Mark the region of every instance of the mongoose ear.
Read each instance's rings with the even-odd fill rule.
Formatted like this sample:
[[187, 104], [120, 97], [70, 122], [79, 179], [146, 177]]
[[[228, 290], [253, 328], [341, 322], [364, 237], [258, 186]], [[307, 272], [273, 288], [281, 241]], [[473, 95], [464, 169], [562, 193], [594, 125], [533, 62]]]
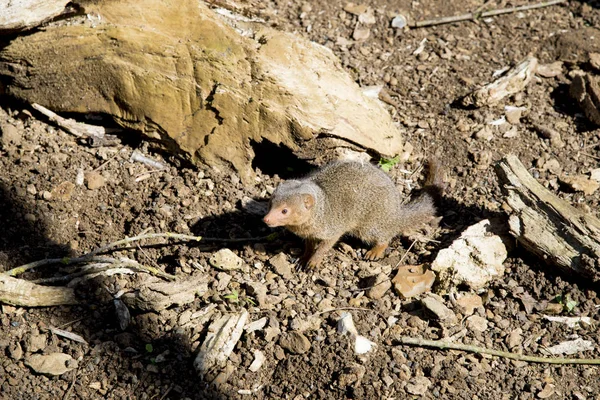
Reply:
[[303, 196], [303, 200], [304, 204], [307, 209], [311, 209], [314, 205], [315, 203], [315, 199], [313, 195], [309, 194], [304, 194]]

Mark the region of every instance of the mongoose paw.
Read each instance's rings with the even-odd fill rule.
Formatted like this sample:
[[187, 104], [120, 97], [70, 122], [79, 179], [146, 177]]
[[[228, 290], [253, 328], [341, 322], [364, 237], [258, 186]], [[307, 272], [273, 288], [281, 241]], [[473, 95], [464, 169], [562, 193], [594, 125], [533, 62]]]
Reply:
[[378, 244], [366, 252], [365, 257], [365, 259], [370, 260], [374, 260], [382, 258], [386, 249], [388, 245], [386, 244]]

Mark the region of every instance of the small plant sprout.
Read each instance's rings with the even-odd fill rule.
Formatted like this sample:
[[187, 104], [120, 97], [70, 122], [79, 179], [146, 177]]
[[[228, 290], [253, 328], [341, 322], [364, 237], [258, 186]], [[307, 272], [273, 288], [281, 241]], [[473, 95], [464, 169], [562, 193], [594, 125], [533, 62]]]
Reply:
[[400, 156], [397, 156], [393, 158], [385, 158], [383, 157], [379, 160], [378, 165], [383, 171], [388, 172], [390, 171], [393, 166], [397, 164], [400, 160]]

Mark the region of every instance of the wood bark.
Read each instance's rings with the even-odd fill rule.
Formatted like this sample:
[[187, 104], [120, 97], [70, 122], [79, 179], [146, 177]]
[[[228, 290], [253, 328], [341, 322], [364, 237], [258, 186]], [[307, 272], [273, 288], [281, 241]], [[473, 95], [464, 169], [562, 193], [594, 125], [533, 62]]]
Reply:
[[556, 266], [570, 273], [575, 273], [595, 282], [600, 281], [600, 220], [589, 214], [583, 212], [551, 193], [533, 178], [515, 155], [509, 155], [497, 164], [497, 172], [505, 198], [506, 203], [512, 210], [509, 215], [509, 226], [510, 232], [522, 246], [548, 263]]
[[33, 307], [37, 307], [78, 304], [79, 302], [75, 295], [74, 289], [65, 287], [52, 287], [39, 285], [22, 279], [14, 278], [0, 272], [0, 303], [18, 306]]

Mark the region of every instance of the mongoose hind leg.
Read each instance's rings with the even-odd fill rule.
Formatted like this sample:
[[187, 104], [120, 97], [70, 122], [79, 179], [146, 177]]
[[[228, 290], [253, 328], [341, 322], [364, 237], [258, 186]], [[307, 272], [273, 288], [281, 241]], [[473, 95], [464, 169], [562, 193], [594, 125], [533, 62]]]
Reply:
[[318, 267], [325, 255], [333, 246], [339, 239], [339, 237], [333, 239], [323, 240], [318, 243], [315, 248], [314, 252], [306, 264], [307, 269], [315, 269]]
[[378, 243], [369, 250], [367, 251], [365, 255], [365, 259], [370, 260], [375, 260], [383, 257], [384, 253], [388, 246], [388, 243]]

